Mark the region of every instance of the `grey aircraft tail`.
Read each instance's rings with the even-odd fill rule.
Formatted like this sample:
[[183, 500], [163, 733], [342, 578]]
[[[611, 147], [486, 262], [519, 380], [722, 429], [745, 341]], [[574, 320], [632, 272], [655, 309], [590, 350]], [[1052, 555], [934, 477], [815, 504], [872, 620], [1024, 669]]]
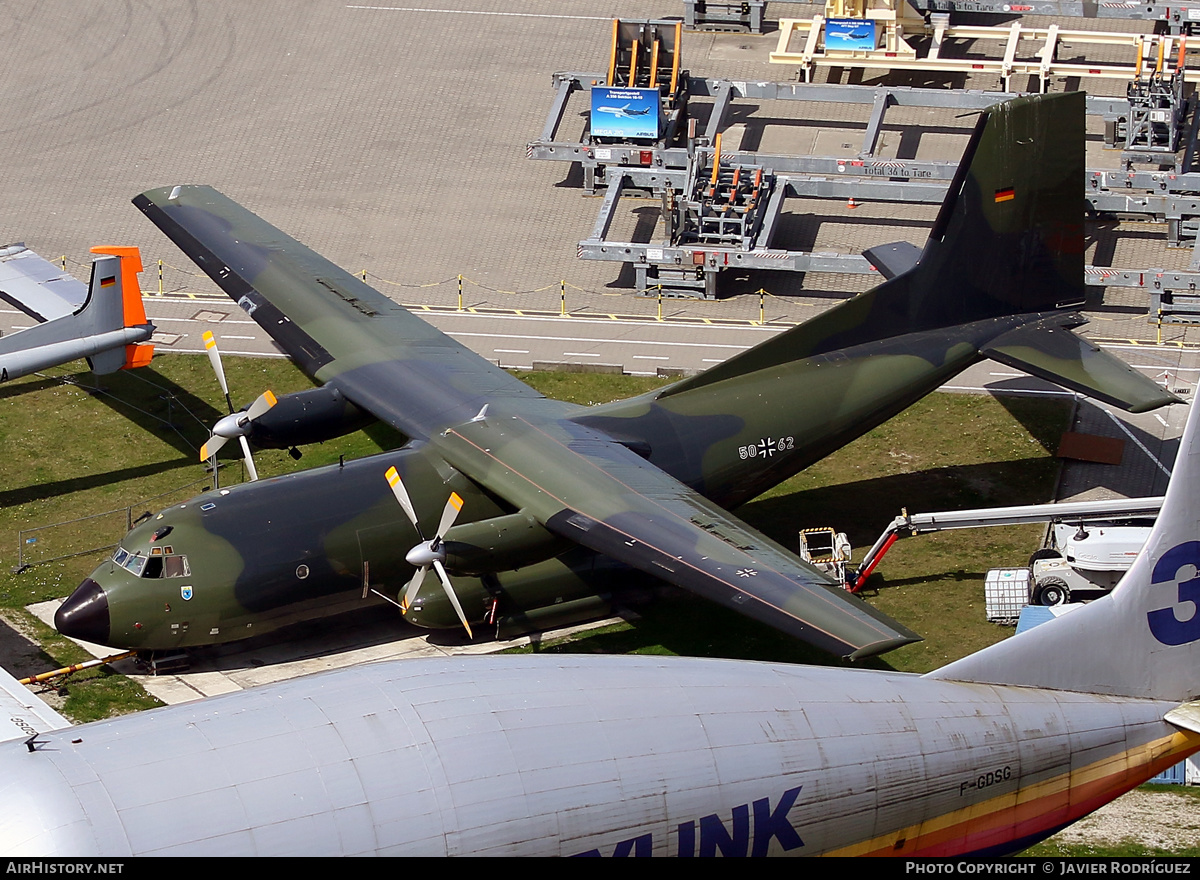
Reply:
[[1110, 595], [933, 672], [929, 677], [1028, 686], [1182, 702], [1200, 698], [1200, 415], [1193, 404], [1165, 499], [1154, 529], [1132, 567]]
[[1085, 96], [1081, 93], [1030, 96], [995, 105], [981, 114], [924, 249], [903, 242], [865, 252], [888, 280], [774, 339], [670, 388], [666, 396], [793, 361], [906, 336], [933, 335], [970, 344], [980, 354], [1125, 409], [1140, 412], [1178, 400], [1117, 359], [1068, 331], [1085, 320], [1067, 310], [1085, 302], [1083, 209]]
[[[99, 350], [87, 358], [94, 373], [101, 375], [149, 364], [154, 346], [147, 341], [153, 330], [146, 316], [137, 277], [143, 269], [138, 249], [134, 247], [97, 247], [92, 252], [109, 255], [100, 257], [94, 262], [87, 301], [77, 314], [79, 336], [100, 338], [123, 331], [141, 331], [136, 342], [121, 346], [112, 346]], [[110, 258], [116, 257], [115, 267]]]
[[87, 358], [94, 373], [104, 374], [149, 363], [154, 347], [148, 341], [155, 329], [146, 319], [136, 278], [142, 267], [135, 248], [95, 248], [95, 252], [105, 254], [94, 259], [86, 300], [72, 313], [52, 319], [0, 339], [0, 381], [5, 381], [80, 358]]

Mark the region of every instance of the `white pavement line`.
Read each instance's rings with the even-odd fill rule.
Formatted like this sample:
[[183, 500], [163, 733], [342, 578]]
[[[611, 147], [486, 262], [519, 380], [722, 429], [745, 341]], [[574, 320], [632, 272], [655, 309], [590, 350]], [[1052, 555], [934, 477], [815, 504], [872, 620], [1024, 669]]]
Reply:
[[500, 349], [493, 349], [493, 353], [517, 353], [526, 354], [530, 353], [529, 350]]
[[1158, 460], [1150, 451], [1129, 429], [1122, 421], [1115, 416], [1111, 410], [1105, 409], [1104, 411], [1109, 417], [1145, 454], [1166, 476], [1170, 477], [1171, 471]]
[[609, 345], [614, 344], [637, 345], [647, 345], [669, 347], [711, 348], [732, 349], [742, 351], [747, 350], [752, 346], [732, 344], [709, 343], [701, 341], [695, 342], [680, 342], [628, 339], [617, 337], [607, 338], [603, 337], [597, 338], [558, 336], [525, 335], [517, 334], [461, 332], [450, 330], [445, 332], [453, 338], [477, 337], [494, 339], [498, 338], [514, 340], [580, 342]]
[[778, 335], [793, 326], [766, 326], [755, 323], [704, 323], [698, 320], [674, 320], [669, 318], [662, 321], [651, 319], [632, 319], [614, 318], [600, 314], [580, 314], [569, 316], [554, 316], [444, 310], [435, 311], [409, 310], [429, 323], [436, 319], [451, 320], [457, 318], [476, 319], [511, 320], [534, 322], [555, 322], [573, 325], [592, 324], [607, 326], [675, 327], [688, 326], [700, 328], [763, 332]]
[[1140, 365], [1130, 364], [1133, 369], [1165, 371], [1173, 373], [1182, 372], [1195, 372], [1200, 371], [1200, 368], [1178, 367], [1174, 366], [1164, 367], [1162, 363], [1151, 365]]
[[205, 319], [185, 318], [162, 315], [151, 316], [151, 320], [156, 321], [183, 323], [199, 323], [209, 325], [225, 326], [234, 325], [255, 325], [256, 321], [250, 320], [224, 319], [220, 321], [214, 321]]
[[489, 16], [552, 19], [569, 19], [576, 20], [609, 21], [612, 17], [529, 13], [464, 10], [435, 8], [422, 8], [352, 5], [346, 5], [348, 9], [379, 11], [391, 11], [429, 13], [438, 13]]
[[1021, 389], [1001, 389], [988, 386], [963, 386], [944, 384], [938, 390], [949, 391], [955, 391], [1009, 395], [1056, 396], [1073, 397], [1076, 393], [1068, 391]]
[[564, 357], [565, 356], [592, 357], [601, 357], [600, 353], [591, 353], [569, 352], [563, 352]]
[[[257, 357], [286, 358], [290, 356], [281, 351], [245, 351], [223, 350], [222, 355]], [[165, 349], [173, 353], [178, 353], [207, 354], [207, 350], [203, 349], [192, 349], [169, 347]]]

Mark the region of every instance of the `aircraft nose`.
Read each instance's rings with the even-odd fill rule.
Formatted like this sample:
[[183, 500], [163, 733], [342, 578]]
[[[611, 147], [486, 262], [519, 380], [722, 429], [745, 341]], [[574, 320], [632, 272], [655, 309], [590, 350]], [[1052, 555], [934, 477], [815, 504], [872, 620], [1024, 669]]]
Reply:
[[56, 629], [61, 633], [69, 637], [100, 644], [108, 644], [110, 633], [110, 620], [108, 599], [102, 587], [91, 578], [86, 578], [56, 611], [54, 621]]

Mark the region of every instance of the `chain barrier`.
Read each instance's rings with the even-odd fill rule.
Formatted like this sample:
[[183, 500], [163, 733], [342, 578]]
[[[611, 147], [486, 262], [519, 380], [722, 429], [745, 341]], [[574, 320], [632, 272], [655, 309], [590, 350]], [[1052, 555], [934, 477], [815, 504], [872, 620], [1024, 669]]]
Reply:
[[[645, 320], [647, 316], [634, 314], [619, 316], [601, 311], [592, 311], [586, 306], [572, 310], [568, 308], [568, 290], [595, 297], [627, 297], [631, 294], [640, 298], [656, 298], [656, 312], [652, 319], [658, 321], [673, 320], [670, 316], [663, 316], [663, 299], [703, 300], [693, 296], [664, 295], [661, 283], [634, 290], [598, 290], [573, 284], [564, 279], [538, 287], [520, 290], [510, 290], [491, 286], [461, 274], [434, 281], [415, 283], [395, 281], [362, 269], [354, 275], [365, 283], [402, 289], [423, 290], [454, 284], [457, 311], [470, 311], [474, 308], [464, 304], [465, 287], [507, 297], [536, 295], [558, 290], [558, 308], [545, 308], [537, 311], [557, 313], [560, 317], [585, 316], [589, 314]], [[144, 295], [162, 297], [182, 295], [192, 298], [207, 295], [189, 290], [196, 282], [210, 283], [208, 276], [193, 269], [177, 266], [163, 260], [156, 260], [157, 276], [155, 290], [143, 290]], [[760, 287], [754, 294], [759, 298], [758, 320], [718, 319], [735, 323], [766, 325], [765, 298], [784, 299]], [[90, 264], [71, 259], [64, 255], [58, 259], [65, 272], [70, 264], [85, 271], [80, 274], [90, 273]], [[784, 319], [774, 319], [771, 324], [791, 325], [797, 322]], [[428, 304], [403, 304], [425, 308]], [[526, 312], [536, 309], [517, 309]], [[175, 277], [168, 278], [168, 271]]]

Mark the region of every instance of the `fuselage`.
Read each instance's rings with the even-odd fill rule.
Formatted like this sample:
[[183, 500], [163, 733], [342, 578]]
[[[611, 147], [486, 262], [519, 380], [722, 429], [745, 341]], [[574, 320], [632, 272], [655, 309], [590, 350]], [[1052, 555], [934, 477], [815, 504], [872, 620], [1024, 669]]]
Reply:
[[34, 754], [21, 741], [0, 744], [0, 847], [11, 855], [326, 855], [371, 853], [405, 855], [996, 855], [1017, 851], [1043, 838], [1200, 748], [1200, 735], [1180, 731], [1161, 720], [1171, 703], [1025, 688], [955, 683], [898, 674], [700, 659], [543, 656], [454, 658], [370, 664], [44, 735]]

